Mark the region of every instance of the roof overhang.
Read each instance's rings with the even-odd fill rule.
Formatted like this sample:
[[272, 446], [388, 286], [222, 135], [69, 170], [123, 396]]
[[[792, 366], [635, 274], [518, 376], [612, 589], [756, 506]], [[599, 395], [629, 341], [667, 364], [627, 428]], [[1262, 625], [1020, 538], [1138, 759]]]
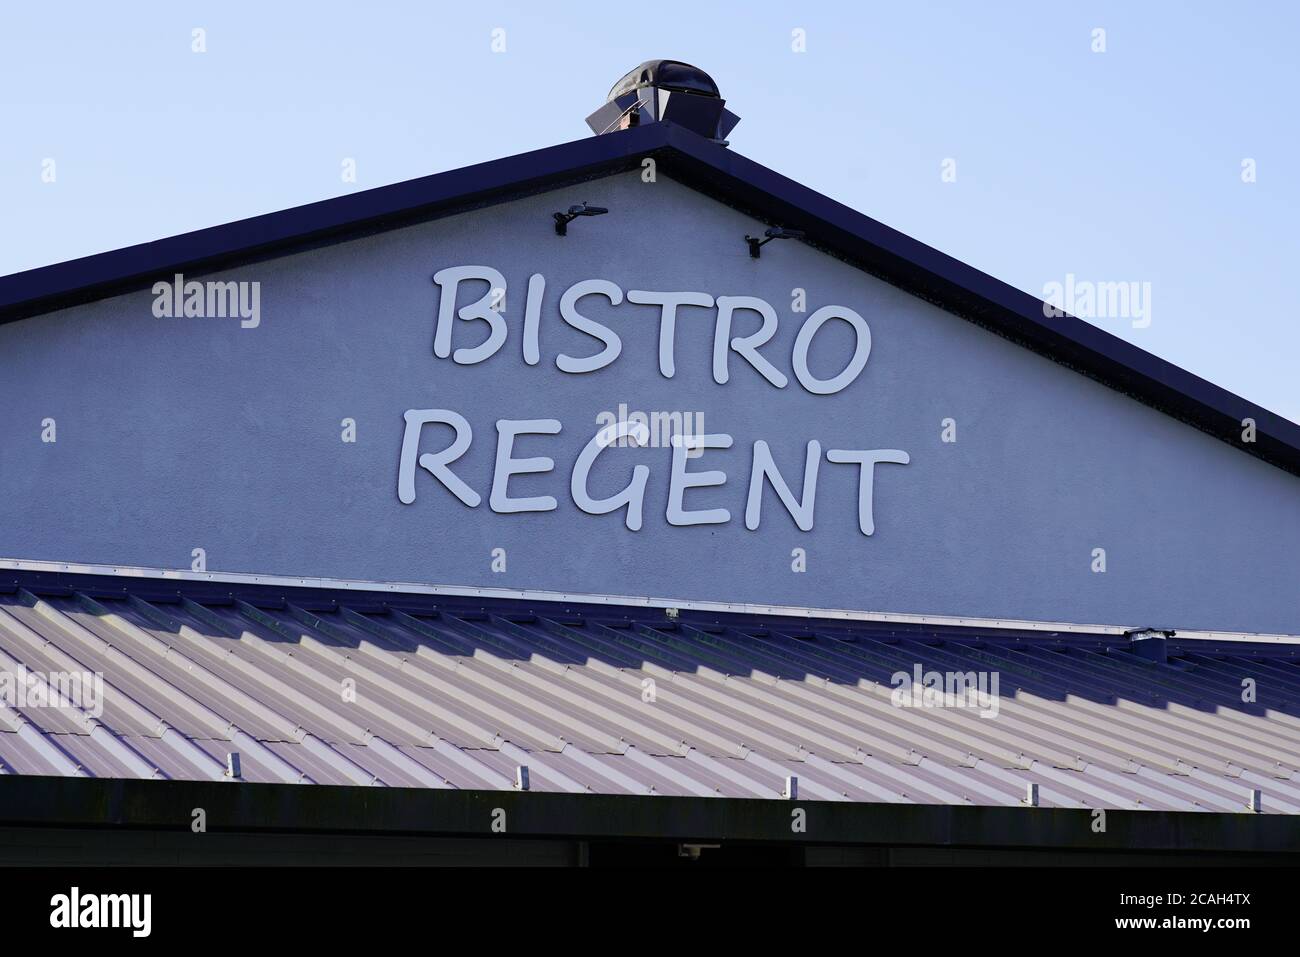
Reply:
[[[679, 126], [663, 122], [585, 139], [24, 272], [0, 278], [0, 324], [133, 290], [178, 271], [197, 275], [489, 205], [638, 167], [645, 158], [654, 157], [660, 171], [763, 221], [805, 231], [809, 243], [933, 303], [1293, 473], [1300, 474], [1300, 426], [1075, 317], [1048, 317], [1040, 300]], [[1240, 442], [1244, 419], [1256, 422], [1256, 442]]]
[[[810, 845], [1034, 849], [1038, 850], [1216, 852], [1291, 854], [1300, 852], [1300, 831], [1288, 815], [1108, 810], [1105, 830], [1094, 830], [1092, 810], [776, 800], [706, 797], [634, 796], [407, 788], [6, 776], [0, 784], [0, 826], [152, 829], [189, 832], [194, 807], [205, 809], [208, 831], [441, 836], [495, 838], [492, 825], [504, 815], [511, 838], [599, 840], [649, 840], [698, 844], [741, 842]], [[805, 811], [805, 831], [791, 830], [793, 808]]]

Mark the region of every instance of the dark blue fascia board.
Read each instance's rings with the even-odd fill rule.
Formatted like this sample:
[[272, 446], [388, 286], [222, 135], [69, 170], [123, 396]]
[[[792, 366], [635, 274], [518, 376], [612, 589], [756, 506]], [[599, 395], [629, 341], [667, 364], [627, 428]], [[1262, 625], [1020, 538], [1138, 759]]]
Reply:
[[[1249, 452], [1296, 474], [1300, 474], [1300, 426], [1080, 319], [1068, 315], [1053, 319], [1044, 315], [1044, 301], [984, 273], [740, 155], [680, 128], [671, 128], [664, 168], [670, 173], [769, 222], [804, 230], [811, 242], [908, 291]], [[1243, 418], [1256, 422], [1257, 442], [1240, 442]]]
[[[810, 243], [908, 291], [1295, 474], [1300, 474], [1300, 426], [1073, 316], [1045, 317], [1042, 301], [687, 130], [666, 122], [581, 140], [20, 273], [0, 278], [0, 324], [135, 289], [178, 270], [200, 273], [486, 205], [639, 166], [644, 157], [655, 156], [664, 172], [761, 220], [804, 230]], [[1257, 441], [1241, 443], [1242, 420], [1256, 421]]]
[[208, 271], [423, 220], [427, 220], [631, 168], [645, 156], [662, 149], [667, 131], [660, 125], [632, 129], [617, 136], [591, 137], [518, 155], [224, 224], [154, 241], [0, 277], [0, 323], [6, 323], [134, 289], [177, 271]]

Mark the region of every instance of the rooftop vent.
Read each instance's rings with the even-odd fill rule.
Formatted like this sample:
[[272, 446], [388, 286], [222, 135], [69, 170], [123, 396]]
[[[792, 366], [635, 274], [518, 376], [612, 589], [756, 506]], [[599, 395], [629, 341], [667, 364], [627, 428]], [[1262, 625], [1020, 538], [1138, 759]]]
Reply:
[[698, 68], [680, 61], [661, 59], [644, 62], [620, 79], [610, 91], [606, 104], [589, 116], [586, 122], [596, 136], [653, 122], [671, 122], [691, 130], [724, 146], [728, 145], [726, 138], [741, 118], [726, 109], [717, 86], [710, 76]]

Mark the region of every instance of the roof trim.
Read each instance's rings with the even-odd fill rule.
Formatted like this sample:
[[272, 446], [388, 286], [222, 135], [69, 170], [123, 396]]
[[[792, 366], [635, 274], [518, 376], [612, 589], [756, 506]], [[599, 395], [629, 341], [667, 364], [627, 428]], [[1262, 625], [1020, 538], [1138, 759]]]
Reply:
[[[1112, 850], [1224, 851], [1300, 853], [1300, 834], [1291, 815], [1278, 814], [1108, 809], [1106, 830], [1094, 832], [1091, 809], [869, 803], [715, 797], [609, 795], [474, 790], [54, 777], [7, 775], [0, 796], [0, 825], [188, 829], [195, 806], [207, 810], [209, 830], [373, 834], [433, 834], [491, 838], [494, 809], [506, 811], [511, 837], [813, 844], [1025, 848], [1099, 851]], [[791, 833], [791, 807], [806, 811], [806, 831]]]
[[[1042, 301], [681, 127], [664, 121], [585, 139], [24, 272], [0, 278], [0, 324], [128, 291], [176, 271], [207, 271], [490, 204], [627, 169], [653, 154], [664, 172], [761, 219], [804, 230], [811, 243], [944, 308], [1293, 473], [1300, 474], [1300, 426], [1073, 316], [1047, 319]], [[1256, 421], [1257, 441], [1241, 443], [1242, 419]]]
[[632, 135], [594, 137], [207, 228], [196, 231], [0, 277], [0, 324], [129, 291], [177, 271], [213, 271], [230, 265], [260, 260], [335, 240], [391, 229], [413, 222], [434, 218], [630, 168], [643, 156], [663, 146], [663, 131], [657, 124], [626, 131]]
[[[224, 584], [256, 588], [289, 589], [390, 596], [442, 596], [494, 601], [518, 601], [617, 608], [672, 609], [715, 615], [743, 615], [764, 618], [794, 618], [806, 621], [843, 621], [942, 628], [968, 628], [986, 631], [1042, 632], [1046, 638], [1067, 634], [1126, 638], [1132, 632], [1148, 626], [1106, 625], [965, 616], [947, 616], [672, 598], [441, 584], [344, 579], [231, 572], [198, 572], [148, 567], [23, 560], [0, 558], [0, 569], [21, 573], [13, 579], [15, 584], [38, 588], [32, 581], [53, 580], [81, 590], [88, 579]], [[1266, 645], [1300, 645], [1300, 635], [1190, 630], [1177, 630], [1174, 635], [1181, 641]]]

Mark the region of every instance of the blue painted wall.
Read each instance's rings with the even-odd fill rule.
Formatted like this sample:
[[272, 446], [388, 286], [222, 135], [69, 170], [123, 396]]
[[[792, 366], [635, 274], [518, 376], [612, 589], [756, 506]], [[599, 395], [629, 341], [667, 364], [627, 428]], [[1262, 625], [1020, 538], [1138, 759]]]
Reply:
[[[150, 289], [0, 327], [0, 557], [190, 568], [192, 548], [205, 548], [210, 570], [775, 603], [881, 611], [1300, 633], [1300, 480], [799, 243], [775, 242], [752, 261], [741, 238], [755, 222], [680, 185], [626, 175], [206, 277], [261, 282], [261, 325], [243, 330], [234, 319], [155, 319]], [[726, 386], [711, 378], [713, 311], [689, 310], [678, 321], [675, 379], [659, 375], [657, 308], [585, 299], [579, 308], [620, 334], [623, 354], [611, 366], [585, 376], [560, 373], [553, 358], [596, 352], [596, 342], [561, 323], [557, 303], [565, 287], [585, 278], [609, 279], [621, 287], [762, 296], [776, 307], [782, 325], [762, 352], [787, 375], [801, 316], [790, 312], [792, 288], [807, 290], [808, 313], [831, 302], [859, 311], [871, 325], [873, 348], [865, 372], [833, 397], [772, 387], [734, 355]], [[597, 428], [596, 415], [620, 405], [647, 411], [703, 412], [706, 430], [732, 434], [736, 444], [689, 464], [728, 472], [726, 486], [687, 493], [687, 508], [729, 508], [730, 524], [679, 528], [665, 522], [670, 450], [607, 449], [593, 474], [593, 494], [611, 494], [639, 461], [651, 466], [644, 528], [628, 532], [621, 511], [597, 518], [580, 512], [569, 496], [568, 468]], [[877, 468], [874, 535], [857, 529], [857, 469], [822, 461], [814, 531], [801, 533], [769, 489], [758, 531], [743, 527], [752, 443], [764, 439], [797, 492], [808, 438], [827, 448], [903, 448], [912, 462]], [[465, 264], [491, 265], [506, 275], [509, 340], [491, 360], [468, 368], [433, 356], [437, 269]], [[485, 499], [468, 509], [421, 470], [415, 504], [401, 505], [395, 491], [405, 409], [457, 409], [474, 426], [474, 445], [454, 467]], [[550, 455], [557, 471], [511, 481], [512, 495], [554, 495], [560, 507], [545, 514], [497, 515], [488, 508], [498, 418], [561, 419], [560, 435], [525, 437], [515, 455]], [[527, 278], [536, 271], [547, 276], [539, 366], [522, 363], [520, 326]], [[811, 366], [828, 375], [841, 368], [851, 337], [839, 322], [817, 336]], [[565, 239], [554, 236], [549, 213], [583, 199], [611, 208], [609, 216], [576, 222]], [[457, 347], [482, 338], [482, 324], [458, 323]], [[957, 443], [940, 442], [941, 421], [956, 419]], [[357, 421], [356, 444], [340, 441], [343, 418]], [[57, 443], [40, 441], [45, 418], [57, 422]], [[790, 570], [795, 547], [807, 551], [807, 572]], [[490, 571], [495, 548], [506, 551], [506, 573]], [[1095, 548], [1106, 549], [1106, 573], [1091, 571]], [[441, 447], [431, 428], [423, 448]]]

